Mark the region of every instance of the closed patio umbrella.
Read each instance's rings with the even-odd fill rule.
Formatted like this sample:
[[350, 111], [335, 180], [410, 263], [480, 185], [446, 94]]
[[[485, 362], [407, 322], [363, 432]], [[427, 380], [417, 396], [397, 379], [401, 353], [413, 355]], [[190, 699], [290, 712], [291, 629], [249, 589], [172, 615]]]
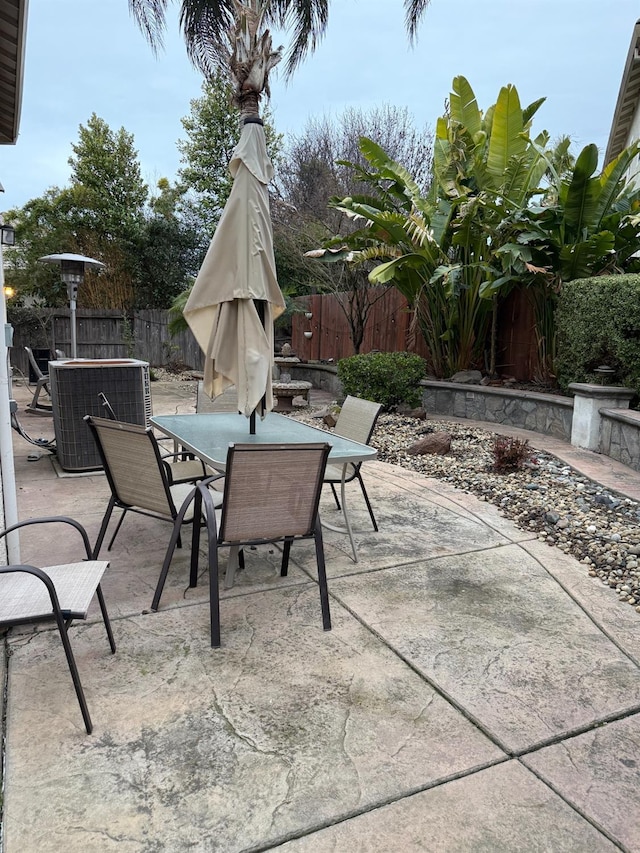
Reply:
[[266, 149], [264, 130], [259, 119], [248, 119], [245, 124], [229, 165], [235, 182], [184, 310], [184, 316], [205, 355], [204, 390], [213, 399], [233, 384], [237, 389], [239, 411], [249, 418], [263, 399], [263, 413], [274, 408], [271, 381], [273, 359], [273, 321], [285, 310], [285, 303], [277, 281], [267, 186], [273, 175], [273, 168]]

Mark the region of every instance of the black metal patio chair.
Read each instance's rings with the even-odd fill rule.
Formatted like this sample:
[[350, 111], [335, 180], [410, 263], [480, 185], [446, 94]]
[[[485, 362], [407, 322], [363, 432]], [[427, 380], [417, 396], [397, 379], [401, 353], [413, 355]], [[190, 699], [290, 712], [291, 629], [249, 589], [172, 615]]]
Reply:
[[[218, 552], [222, 547], [231, 549], [226, 581], [228, 586], [233, 581], [236, 559], [245, 546], [283, 542], [281, 576], [287, 576], [291, 545], [295, 540], [314, 539], [323, 624], [324, 630], [330, 630], [331, 624], [323, 542], [318, 507], [330, 445], [325, 443], [309, 444], [236, 444], [229, 447], [224, 476], [224, 492], [222, 509], [217, 512], [207, 480], [198, 484], [179, 512], [157, 586], [151, 609], [157, 610], [178, 538], [183, 515], [189, 512], [197, 516], [204, 514], [208, 536], [211, 642], [212, 647], [220, 647], [220, 619], [218, 577]], [[197, 575], [192, 564], [191, 587], [196, 585]], [[195, 541], [191, 553], [197, 552]]]
[[108, 561], [93, 560], [88, 536], [83, 526], [73, 519], [61, 516], [24, 520], [0, 532], [0, 539], [12, 532], [29, 525], [52, 524], [64, 524], [76, 529], [80, 535], [84, 546], [84, 556], [77, 562], [40, 568], [32, 565], [9, 565], [0, 567], [0, 629], [27, 624], [55, 621], [63, 646], [87, 733], [91, 733], [93, 727], [68, 634], [69, 627], [74, 620], [86, 619], [92, 597], [97, 596], [112, 654], [117, 651], [100, 583], [103, 575], [108, 566]]

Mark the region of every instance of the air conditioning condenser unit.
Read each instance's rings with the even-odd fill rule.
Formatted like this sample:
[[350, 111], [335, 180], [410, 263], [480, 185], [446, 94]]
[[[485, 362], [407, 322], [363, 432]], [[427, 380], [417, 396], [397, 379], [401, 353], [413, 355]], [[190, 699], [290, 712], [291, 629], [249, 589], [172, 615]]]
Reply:
[[118, 420], [148, 426], [151, 413], [149, 363], [132, 359], [74, 359], [49, 361], [49, 374], [58, 462], [64, 470], [78, 472], [100, 469], [102, 465], [96, 444], [84, 418], [87, 414], [102, 417], [106, 415], [101, 393], [105, 396]]

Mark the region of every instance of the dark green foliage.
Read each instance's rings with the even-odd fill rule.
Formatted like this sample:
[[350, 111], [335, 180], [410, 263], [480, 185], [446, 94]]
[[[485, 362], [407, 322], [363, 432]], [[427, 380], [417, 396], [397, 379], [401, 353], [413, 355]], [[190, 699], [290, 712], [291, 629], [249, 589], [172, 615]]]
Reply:
[[521, 468], [528, 459], [530, 455], [530, 449], [528, 444], [528, 440], [522, 440], [509, 436], [496, 436], [493, 447], [493, 452], [494, 462], [493, 467], [496, 472], [510, 472]]
[[570, 382], [601, 382], [600, 378], [592, 371], [602, 364], [611, 367], [617, 371], [607, 383], [634, 388], [640, 396], [640, 274], [628, 274], [579, 279], [565, 283], [559, 296], [556, 317], [558, 340], [558, 382], [564, 390]]
[[381, 403], [386, 411], [403, 403], [413, 407], [419, 406], [421, 402], [420, 380], [425, 377], [425, 362], [419, 355], [403, 352], [389, 353], [374, 352], [356, 355], [338, 361], [338, 376], [342, 384], [345, 395], [350, 395]]

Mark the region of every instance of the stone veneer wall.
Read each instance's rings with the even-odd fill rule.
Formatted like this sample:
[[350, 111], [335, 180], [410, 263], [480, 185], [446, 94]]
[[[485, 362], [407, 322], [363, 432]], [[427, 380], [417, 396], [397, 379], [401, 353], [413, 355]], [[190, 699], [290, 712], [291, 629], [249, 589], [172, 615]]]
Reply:
[[626, 409], [601, 409], [600, 452], [640, 472], [640, 412]]
[[574, 400], [554, 395], [486, 386], [471, 385], [438, 381], [426, 380], [421, 383], [423, 387], [423, 405], [427, 412], [494, 423], [504, 424], [554, 436], [570, 442]]
[[[423, 405], [428, 413], [508, 425], [554, 436], [567, 442], [571, 441], [573, 409], [573, 399], [554, 395], [486, 386], [481, 386], [430, 380], [425, 380], [421, 383], [423, 390]], [[600, 452], [636, 470], [640, 470], [640, 411], [602, 409], [601, 445]], [[345, 398], [335, 365], [301, 363], [291, 366], [292, 378], [312, 382], [313, 386], [330, 392], [339, 403]]]

